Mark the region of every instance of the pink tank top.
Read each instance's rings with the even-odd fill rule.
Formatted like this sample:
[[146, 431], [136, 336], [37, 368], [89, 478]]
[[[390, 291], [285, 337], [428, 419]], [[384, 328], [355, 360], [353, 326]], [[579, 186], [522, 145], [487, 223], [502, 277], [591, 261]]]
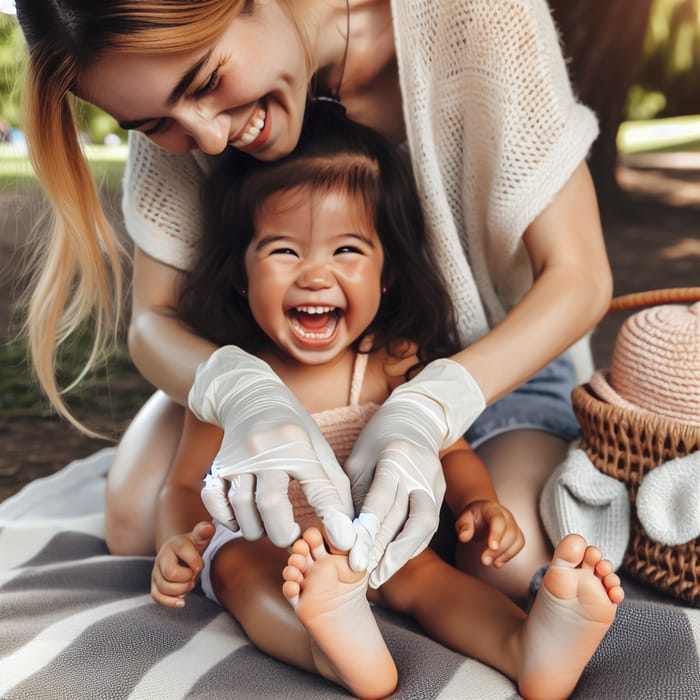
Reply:
[[[369, 356], [366, 352], [359, 352], [355, 357], [348, 405], [323, 411], [312, 415], [319, 428], [333, 450], [341, 466], [345, 463], [360, 432], [380, 405], [373, 402], [358, 404]], [[297, 480], [292, 480], [289, 485], [289, 496], [293, 507], [295, 519], [301, 526], [302, 531], [311, 526], [319, 526], [320, 522], [306, 500]]]

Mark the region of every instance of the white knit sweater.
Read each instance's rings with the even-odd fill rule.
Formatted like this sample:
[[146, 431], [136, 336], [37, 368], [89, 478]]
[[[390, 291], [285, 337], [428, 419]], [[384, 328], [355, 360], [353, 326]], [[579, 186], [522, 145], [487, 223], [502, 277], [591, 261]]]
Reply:
[[[594, 114], [575, 101], [557, 35], [545, 0], [391, 0], [407, 137], [431, 241], [457, 309], [460, 336], [466, 344], [480, 337], [500, 320], [532, 283], [530, 268], [521, 240], [524, 230], [554, 197], [586, 155], [598, 131]], [[147, 254], [177, 268], [186, 269], [191, 265], [200, 227], [199, 186], [207, 168], [207, 159], [200, 151], [180, 156], [166, 153], [139, 134], [132, 132], [124, 185], [123, 208], [127, 228], [135, 243]]]

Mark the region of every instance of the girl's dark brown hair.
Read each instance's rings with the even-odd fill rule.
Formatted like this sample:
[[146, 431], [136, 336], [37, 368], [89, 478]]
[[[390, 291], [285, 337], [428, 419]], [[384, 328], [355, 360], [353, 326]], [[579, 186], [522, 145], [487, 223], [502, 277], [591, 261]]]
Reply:
[[419, 199], [407, 157], [375, 131], [350, 120], [339, 105], [322, 101], [311, 101], [297, 148], [287, 157], [275, 162], [261, 162], [235, 150], [223, 155], [204, 188], [205, 230], [201, 238], [199, 256], [182, 287], [179, 302], [180, 317], [197, 332], [220, 345], [235, 344], [255, 353], [266, 339], [251, 315], [247, 300], [240, 292], [245, 288], [244, 254], [255, 233], [256, 214], [272, 194], [306, 187], [313, 194], [336, 190], [364, 199], [365, 209], [377, 231], [385, 256], [384, 280], [387, 288], [375, 318], [366, 333], [374, 336], [373, 348], [386, 347], [398, 353], [406, 340], [416, 343], [421, 364], [459, 350], [454, 310], [428, 242]]

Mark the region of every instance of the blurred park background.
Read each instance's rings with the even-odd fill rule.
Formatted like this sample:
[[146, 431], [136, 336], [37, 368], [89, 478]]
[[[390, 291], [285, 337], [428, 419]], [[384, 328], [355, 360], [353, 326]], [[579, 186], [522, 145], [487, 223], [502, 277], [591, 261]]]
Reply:
[[[670, 286], [697, 286], [700, 257], [700, 101], [700, 0], [549, 0], [577, 93], [598, 115], [601, 133], [590, 155], [590, 165], [599, 196], [605, 235], [614, 273], [616, 294]], [[22, 344], [15, 339], [22, 313], [12, 311], [23, 283], [22, 252], [31, 230], [41, 225], [42, 195], [27, 158], [22, 129], [20, 100], [23, 42], [14, 17], [0, 14], [0, 446], [0, 501], [28, 481], [57, 469], [75, 457], [86, 455], [111, 442], [87, 438], [53, 416], [31, 379]], [[67, 397], [73, 412], [90, 427], [116, 440], [151, 389], [132, 367], [123, 343], [108, 364]], [[119, 208], [121, 179], [126, 155], [126, 134], [106, 115], [91, 106], [78, 103], [83, 143], [101, 187], [104, 204], [117, 230], [124, 234]], [[592, 337], [596, 366], [606, 366], [621, 317], [608, 317]], [[83, 337], [66, 349], [61, 358], [62, 384], [68, 384], [80, 365], [88, 344]]]

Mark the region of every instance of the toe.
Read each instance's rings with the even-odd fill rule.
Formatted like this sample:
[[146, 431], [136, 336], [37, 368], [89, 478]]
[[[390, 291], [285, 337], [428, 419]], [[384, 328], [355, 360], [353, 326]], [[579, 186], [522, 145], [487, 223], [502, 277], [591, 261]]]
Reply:
[[586, 541], [582, 536], [575, 534], [569, 534], [562, 539], [556, 547], [554, 553], [551, 565], [572, 568], [577, 566], [581, 563], [586, 551]]
[[595, 565], [594, 569], [597, 576], [602, 579], [607, 576], [613, 572], [613, 568], [612, 564], [609, 560], [605, 559], [600, 559]]
[[302, 576], [308, 570], [309, 563], [313, 563], [308, 556], [300, 553], [295, 553], [289, 556], [288, 562], [288, 566], [296, 568]]
[[291, 581], [285, 581], [282, 588], [283, 594], [293, 608], [296, 608], [299, 602], [300, 587], [298, 583]]
[[303, 538], [310, 550], [314, 559], [319, 559], [328, 554], [325, 548], [324, 540], [320, 531], [316, 528], [308, 528], [303, 534]]
[[285, 581], [295, 582], [300, 584], [304, 578], [302, 573], [299, 568], [293, 565], [288, 565], [283, 569], [282, 576]]
[[602, 558], [602, 553], [597, 547], [593, 546], [588, 546], [585, 550], [582, 562], [582, 568], [591, 569], [595, 569], [600, 562]]

